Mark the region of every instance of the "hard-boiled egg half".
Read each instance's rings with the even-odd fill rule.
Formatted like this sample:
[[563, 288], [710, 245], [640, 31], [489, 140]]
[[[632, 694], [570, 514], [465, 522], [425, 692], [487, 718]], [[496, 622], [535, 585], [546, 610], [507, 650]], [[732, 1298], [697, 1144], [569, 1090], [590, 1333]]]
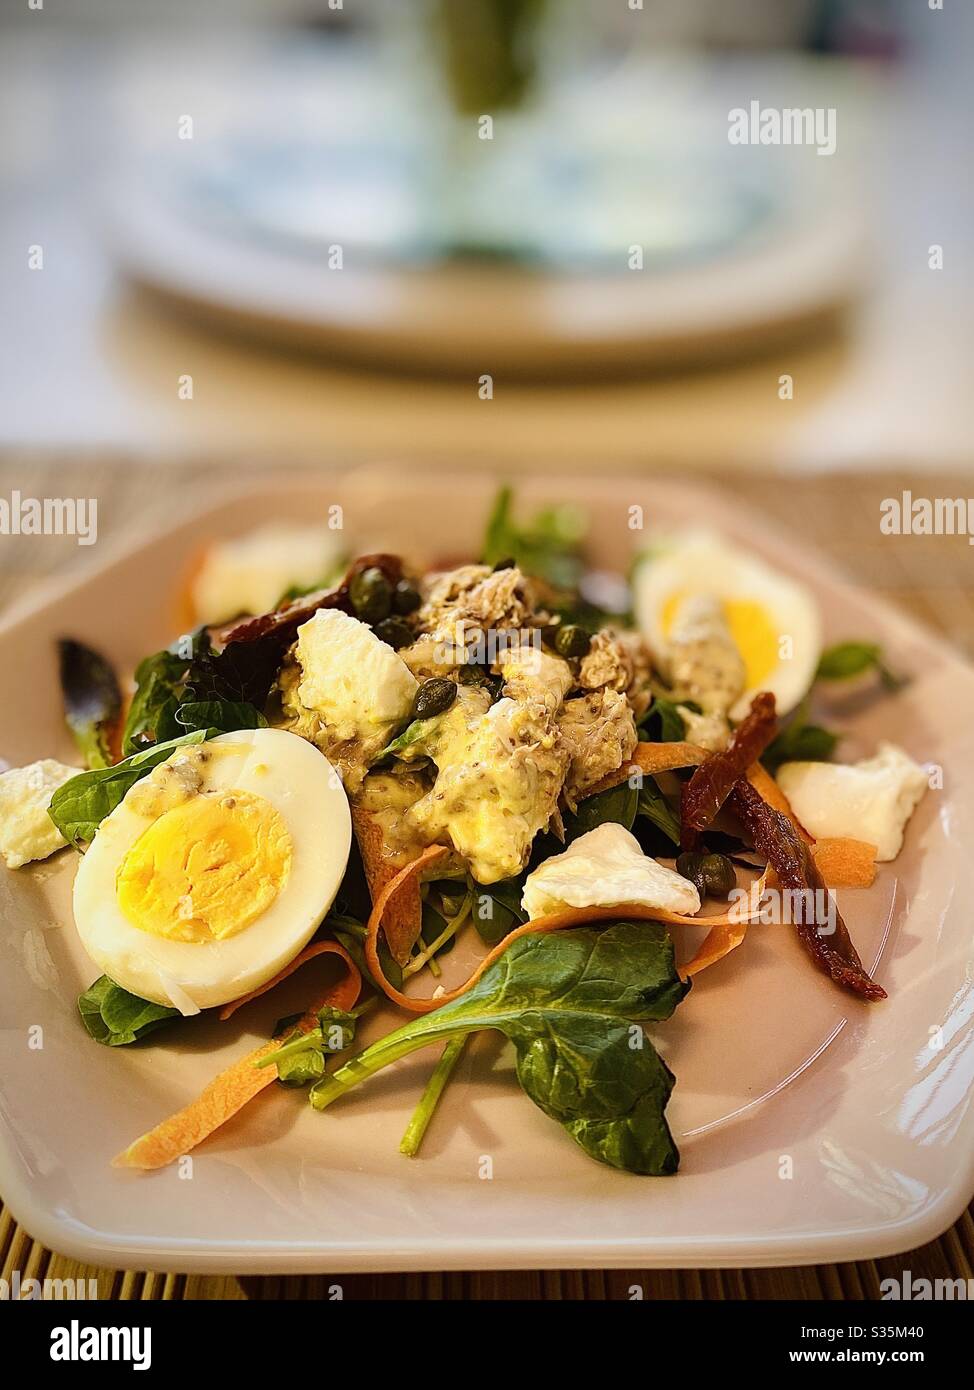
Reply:
[[286, 965], [309, 940], [334, 900], [346, 868], [351, 842], [350, 811], [338, 774], [319, 750], [298, 736], [283, 730], [259, 729], [222, 734], [208, 742], [180, 749], [132, 787], [102, 824], [79, 866], [74, 888], [74, 916], [81, 940], [90, 957], [111, 979], [137, 996], [190, 1013], [227, 1002], [259, 987]]
[[737, 721], [747, 713], [754, 694], [762, 690], [774, 692], [778, 714], [786, 713], [799, 703], [812, 683], [822, 648], [820, 612], [806, 587], [772, 569], [762, 561], [710, 531], [696, 530], [667, 536], [638, 564], [632, 581], [636, 619], [655, 657], [665, 668], [668, 638], [685, 599], [702, 594], [718, 600], [725, 620], [745, 666], [745, 689], [729, 713]]

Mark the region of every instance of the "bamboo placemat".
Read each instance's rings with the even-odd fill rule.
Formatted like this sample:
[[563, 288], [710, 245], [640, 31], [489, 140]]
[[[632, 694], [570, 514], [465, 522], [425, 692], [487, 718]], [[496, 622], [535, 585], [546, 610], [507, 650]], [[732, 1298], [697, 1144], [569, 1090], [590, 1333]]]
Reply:
[[[221, 1277], [112, 1271], [79, 1264], [40, 1245], [6, 1211], [0, 1210], [0, 1275], [9, 1280], [16, 1269], [23, 1279], [96, 1279], [102, 1299], [326, 1299], [337, 1283], [346, 1299], [628, 1299], [638, 1287], [646, 1299], [873, 1299], [879, 1297], [881, 1280], [910, 1270], [914, 1278], [974, 1278], [974, 1207], [943, 1236], [916, 1251], [876, 1261], [765, 1270], [645, 1271], [638, 1270], [345, 1275], [276, 1277]], [[819, 546], [861, 584], [904, 608], [954, 642], [968, 657], [974, 657], [974, 561], [966, 537], [890, 537], [879, 532], [880, 501], [910, 488], [919, 497], [966, 497], [974, 488], [967, 478], [934, 474], [848, 474], [783, 479], [759, 474], [733, 477], [733, 496], [767, 515], [771, 526]], [[255, 478], [268, 469], [258, 461], [175, 463], [117, 458], [10, 454], [0, 460], [0, 496], [19, 488], [24, 496], [97, 496], [100, 542], [150, 518], [164, 525], [167, 515], [186, 505], [201, 482], [237, 484], [244, 470]], [[0, 608], [52, 571], [97, 559], [98, 547], [80, 548], [69, 538], [0, 537]], [[288, 472], [303, 465], [288, 459]]]

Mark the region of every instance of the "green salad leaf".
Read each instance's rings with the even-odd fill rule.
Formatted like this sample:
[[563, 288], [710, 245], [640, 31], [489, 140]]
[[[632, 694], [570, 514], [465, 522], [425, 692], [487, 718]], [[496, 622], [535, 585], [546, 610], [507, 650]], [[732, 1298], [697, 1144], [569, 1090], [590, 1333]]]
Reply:
[[148, 1001], [125, 990], [104, 974], [79, 996], [78, 1006], [82, 1021], [89, 1035], [98, 1042], [110, 1046], [124, 1046], [136, 1041], [176, 1018], [181, 1017], [178, 1010]]
[[220, 700], [185, 702], [175, 712], [176, 723], [184, 729], [195, 732], [205, 729], [229, 732], [267, 727], [268, 721], [255, 706], [247, 702], [235, 702]]
[[791, 719], [768, 746], [760, 760], [773, 773], [782, 763], [790, 761], [828, 761], [839, 740], [839, 735], [821, 726], [808, 722], [808, 697], [795, 710]]
[[618, 823], [631, 830], [637, 815], [639, 799], [639, 790], [625, 781], [614, 787], [586, 798], [580, 802], [574, 814], [565, 817], [565, 840], [568, 844], [604, 823]]
[[[438, 897], [439, 908], [426, 896], [422, 901], [421, 916], [421, 930], [417, 945], [429, 947], [439, 941], [448, 924], [448, 919], [440, 909], [443, 905], [442, 898]], [[451, 951], [457, 942], [455, 936], [450, 936], [437, 947], [434, 959]], [[430, 885], [423, 885], [423, 889], [428, 889]]]
[[686, 738], [686, 727], [685, 722], [676, 704], [666, 698], [655, 696], [649, 708], [639, 722], [639, 728], [649, 742], [680, 742]]
[[[809, 721], [809, 696], [806, 696], [787, 723], [768, 747], [761, 760], [770, 771], [775, 771], [782, 763], [790, 761], [828, 761], [831, 757], [841, 736], [828, 729]], [[871, 670], [876, 672], [884, 688], [891, 692], [901, 689], [906, 679], [893, 673], [884, 662], [879, 644], [856, 641], [846, 641], [825, 649], [820, 658], [815, 677], [816, 681], [839, 681], [851, 679]]]
[[647, 776], [638, 792], [637, 809], [637, 817], [645, 817], [654, 825], [675, 845], [680, 845], [681, 833], [680, 820], [678, 814], [666, 799], [653, 778]]
[[[579, 593], [572, 593], [568, 596], [546, 605], [551, 613], [559, 618], [562, 626], [579, 626], [592, 636], [607, 626], [616, 625], [627, 628], [634, 626], [634, 619], [631, 611], [606, 608]], [[583, 576], [581, 581], [584, 588], [585, 580]]]
[[580, 836], [605, 823], [617, 823], [636, 833], [639, 819], [644, 818], [659, 829], [672, 844], [678, 844], [680, 840], [679, 817], [652, 777], [644, 777], [640, 787], [631, 786], [628, 781], [583, 800], [574, 814], [565, 817], [565, 841], [569, 844]]
[[663, 924], [620, 921], [600, 931], [589, 928], [526, 935], [515, 941], [466, 994], [435, 1011], [414, 1020], [369, 1047], [311, 1088], [311, 1104], [319, 1111], [391, 1063], [423, 1047], [486, 1029], [501, 1031], [514, 1045], [518, 1080], [528, 1096], [593, 1158], [630, 1172], [657, 1175], [675, 1172], [680, 1158], [664, 1115], [674, 1081], [640, 1024], [668, 1018], [690, 987], [677, 974], [672, 943]]
[[[349, 1047], [354, 1040], [358, 1019], [357, 1013], [341, 1010], [331, 1006], [325, 1006], [319, 1011], [317, 1027], [304, 1033], [298, 1033], [284, 1041], [278, 1049], [260, 1059], [260, 1067], [276, 1065], [278, 1081], [284, 1086], [298, 1088], [320, 1079], [324, 1074], [327, 1058]], [[300, 1014], [282, 1022], [293, 1027]]]
[[894, 674], [883, 662], [882, 649], [878, 644], [858, 641], [846, 641], [827, 648], [821, 655], [816, 673], [816, 679], [832, 681], [850, 679], [869, 670], [875, 670], [885, 688], [891, 691], [899, 690], [905, 683], [904, 678]]
[[198, 744], [215, 735], [217, 730], [199, 730], [151, 747], [112, 766], [92, 769], [71, 779], [53, 793], [48, 813], [65, 839], [77, 848], [92, 840], [102, 820], [118, 806], [130, 788], [180, 747]]
[[88, 769], [110, 765], [109, 733], [121, 710], [121, 693], [115, 673], [108, 661], [96, 651], [73, 639], [63, 638], [58, 641], [59, 670], [66, 722]]
[[266, 638], [230, 643], [219, 653], [213, 650], [211, 637], [205, 628], [179, 638], [172, 646], [145, 658], [136, 669], [136, 691], [125, 723], [122, 748], [127, 755], [178, 736], [187, 729], [201, 729], [206, 706], [213, 707], [214, 718], [207, 725], [221, 732], [264, 726], [262, 710], [280, 666], [281, 652], [275, 641]]
[[521, 905], [521, 899], [527, 871], [515, 877], [485, 886], [472, 881], [473, 899], [472, 918], [479, 935], [486, 945], [494, 947], [512, 930], [528, 919]]
[[418, 753], [423, 753], [423, 743], [429, 733], [436, 725], [442, 716], [434, 715], [428, 718], [412, 720], [399, 735], [383, 748], [372, 762], [377, 763], [391, 756], [400, 756], [414, 749]]
[[[365, 957], [364, 944], [367, 932], [364, 923], [350, 916], [330, 914], [322, 926], [329, 928], [337, 941], [347, 950], [365, 981], [379, 992], [380, 986], [373, 976]], [[392, 956], [384, 939], [381, 935], [378, 944], [378, 953], [384, 976], [396, 989], [401, 989], [404, 982], [403, 969]]]
[[135, 671], [136, 689], [126, 718], [122, 742], [123, 754], [132, 754], [144, 749], [148, 743], [165, 741], [178, 736], [181, 731], [174, 717], [182, 699], [183, 680], [188, 664], [187, 659], [170, 650], [165, 650], [144, 658]]
[[512, 488], [505, 486], [498, 491], [488, 522], [482, 552], [483, 563], [495, 566], [511, 560], [526, 573], [548, 581], [557, 588], [574, 589], [582, 574], [581, 546], [587, 527], [585, 516], [579, 508], [564, 504], [539, 510], [529, 523], [518, 525], [512, 516], [513, 498]]

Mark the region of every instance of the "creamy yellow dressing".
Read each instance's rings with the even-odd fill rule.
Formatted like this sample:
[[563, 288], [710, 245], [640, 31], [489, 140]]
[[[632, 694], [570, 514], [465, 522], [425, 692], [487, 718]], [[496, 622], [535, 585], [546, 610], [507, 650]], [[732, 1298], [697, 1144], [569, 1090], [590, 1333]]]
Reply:
[[482, 691], [460, 689], [455, 705], [437, 723], [425, 745], [438, 770], [433, 788], [407, 812], [407, 821], [428, 844], [448, 840], [469, 863], [471, 873], [478, 882], [489, 883], [516, 875], [524, 867], [535, 833], [546, 827], [555, 810], [570, 759], [548, 709], [539, 704], [520, 705], [507, 697], [489, 707], [489, 697]]
[[381, 833], [384, 857], [397, 868], [403, 867], [414, 859], [426, 843], [416, 827], [407, 820], [407, 812], [427, 791], [427, 783], [416, 773], [371, 772], [365, 779], [353, 802], [355, 809], [366, 812]]

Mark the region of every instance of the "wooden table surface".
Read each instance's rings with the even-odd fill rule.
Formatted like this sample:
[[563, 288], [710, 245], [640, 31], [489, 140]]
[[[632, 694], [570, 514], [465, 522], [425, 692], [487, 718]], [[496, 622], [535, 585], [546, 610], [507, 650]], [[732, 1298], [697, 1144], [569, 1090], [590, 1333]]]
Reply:
[[[326, 1298], [337, 1283], [346, 1299], [498, 1299], [631, 1298], [637, 1285], [645, 1298], [732, 1299], [736, 1298], [867, 1299], [880, 1297], [880, 1280], [911, 1270], [913, 1277], [974, 1279], [974, 1216], [969, 1208], [952, 1229], [923, 1248], [883, 1260], [767, 1270], [579, 1271], [338, 1275], [259, 1278], [120, 1272], [83, 1266], [41, 1246], [4, 1210], [0, 1211], [0, 1276], [7, 1279], [18, 1269], [22, 1278], [97, 1278], [100, 1297], [107, 1299], [237, 1299]], [[834, 558], [837, 567], [950, 638], [969, 657], [974, 656], [974, 568], [967, 537], [887, 537], [879, 532], [879, 501], [909, 488], [927, 497], [965, 497], [974, 492], [967, 477], [870, 473], [810, 477], [734, 476], [733, 494], [766, 514], [774, 528], [800, 527], [802, 539], [812, 541]], [[0, 459], [0, 497], [17, 488], [26, 496], [98, 496], [99, 543], [150, 517], [163, 525], [168, 515], [186, 506], [199, 483], [239, 479], [242, 469], [265, 472], [267, 464], [218, 461], [173, 465], [121, 457], [8, 454]], [[53, 570], [97, 562], [99, 545], [81, 549], [69, 538], [1, 537], [0, 542], [0, 609]]]

